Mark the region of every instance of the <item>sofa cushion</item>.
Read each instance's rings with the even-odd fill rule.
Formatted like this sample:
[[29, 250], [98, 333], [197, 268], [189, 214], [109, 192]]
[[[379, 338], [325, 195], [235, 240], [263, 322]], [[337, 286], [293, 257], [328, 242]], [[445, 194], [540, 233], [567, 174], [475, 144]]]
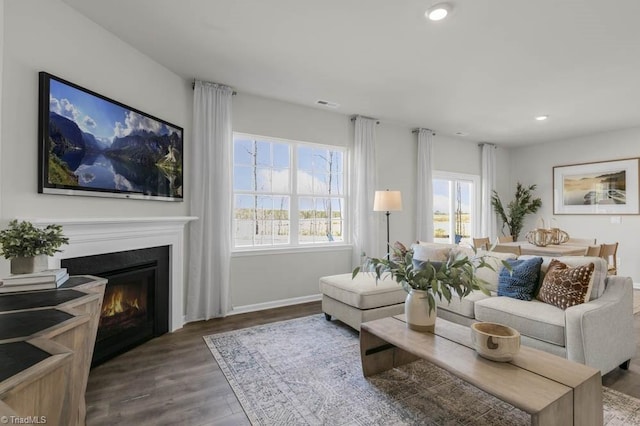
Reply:
[[401, 303], [405, 301], [406, 297], [406, 293], [401, 285], [388, 276], [376, 281], [375, 275], [370, 273], [359, 273], [352, 279], [352, 273], [343, 274], [321, 277], [319, 281], [320, 292], [325, 295], [349, 305], [361, 309], [369, 309]]
[[560, 346], [565, 346], [565, 316], [563, 310], [535, 299], [531, 301], [525, 301], [501, 296], [478, 300], [475, 304], [475, 316], [478, 321], [494, 322], [507, 325], [517, 330], [523, 335]]
[[526, 259], [507, 260], [513, 269], [510, 271], [503, 267], [499, 274], [498, 291], [498, 295], [528, 301], [532, 300], [538, 287], [539, 281], [540, 269], [543, 259], [539, 256], [538, 258]]
[[[589, 299], [592, 300], [599, 298], [604, 293], [607, 274], [607, 261], [599, 257], [581, 256], [563, 256], [554, 258], [572, 267], [592, 263], [594, 264], [594, 268], [593, 277], [594, 281]], [[548, 267], [553, 257], [543, 257], [543, 261], [541, 269], [540, 285], [542, 283]], [[523, 255], [517, 258], [526, 259], [536, 257], [531, 255]]]
[[439, 309], [441, 309], [452, 312], [471, 319], [475, 318], [474, 302], [492, 297], [487, 295], [486, 295], [480, 291], [474, 290], [468, 295], [460, 299], [457, 295], [453, 295], [451, 301], [447, 302], [444, 298], [440, 301], [438, 297], [435, 298]]
[[419, 261], [425, 261], [429, 260], [434, 261], [443, 261], [447, 260], [448, 255], [452, 248], [450, 245], [433, 243], [431, 244], [426, 244], [412, 244], [413, 254], [413, 259]]
[[593, 283], [593, 278], [594, 264], [592, 263], [571, 268], [566, 264], [554, 259], [550, 264], [537, 297], [541, 301], [548, 303], [563, 309], [584, 303], [588, 301]]
[[517, 259], [516, 255], [512, 253], [506, 253], [478, 250], [475, 254], [471, 248], [460, 247], [456, 249], [459, 253], [464, 254], [470, 258], [475, 257], [485, 256], [485, 262], [490, 265], [492, 269], [486, 267], [477, 269], [476, 276], [487, 283], [485, 286], [489, 291], [497, 292], [498, 288], [498, 279], [500, 270], [503, 268], [502, 260], [513, 259]]

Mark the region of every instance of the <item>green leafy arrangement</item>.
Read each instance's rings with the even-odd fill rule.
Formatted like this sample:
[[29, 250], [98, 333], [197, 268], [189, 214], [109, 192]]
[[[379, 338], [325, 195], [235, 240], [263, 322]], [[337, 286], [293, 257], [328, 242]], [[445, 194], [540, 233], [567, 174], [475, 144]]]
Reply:
[[536, 188], [535, 184], [525, 187], [518, 181], [514, 200], [508, 203], [506, 211], [500, 198], [497, 192], [494, 189], [491, 201], [494, 210], [500, 217], [503, 223], [503, 230], [506, 225], [509, 230], [509, 234], [513, 236], [514, 241], [517, 241], [520, 233], [523, 227], [525, 215], [537, 212], [542, 203], [540, 198], [534, 198], [532, 193]]
[[[480, 268], [488, 268], [495, 271], [492, 265], [486, 262], [486, 255], [478, 256], [474, 248], [475, 257], [470, 257], [456, 250], [450, 250], [446, 260], [442, 262], [427, 261], [413, 263], [413, 250], [408, 248], [400, 242], [395, 242], [392, 248], [393, 253], [390, 259], [382, 258], [367, 258], [363, 267], [356, 267], [352, 273], [352, 279], [362, 270], [370, 270], [379, 279], [388, 274], [408, 292], [412, 289], [428, 291], [429, 313], [436, 307], [435, 295], [442, 301], [443, 297], [449, 303], [455, 293], [461, 298], [470, 294], [472, 290], [479, 290], [488, 295], [489, 291], [485, 288], [486, 282], [476, 276], [476, 270]], [[507, 262], [502, 261], [503, 265], [511, 271], [511, 267]]]
[[68, 238], [63, 235], [62, 225], [49, 225], [44, 228], [35, 227], [32, 223], [25, 221], [18, 222], [15, 218], [9, 223], [8, 227], [0, 232], [0, 252], [5, 258], [9, 259], [17, 257], [33, 257], [41, 254], [45, 254], [51, 256], [60, 251], [58, 247], [68, 243]]

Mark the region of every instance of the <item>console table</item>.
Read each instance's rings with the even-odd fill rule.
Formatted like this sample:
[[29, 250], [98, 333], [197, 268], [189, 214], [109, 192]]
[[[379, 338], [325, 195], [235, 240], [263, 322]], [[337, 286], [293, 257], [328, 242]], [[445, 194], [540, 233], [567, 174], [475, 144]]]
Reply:
[[435, 333], [413, 331], [406, 326], [403, 315], [361, 323], [360, 345], [363, 373], [368, 376], [420, 359], [424, 359], [494, 396], [517, 407], [530, 414], [532, 425], [582, 426], [603, 424], [602, 388], [600, 371], [539, 350], [523, 346], [511, 362], [496, 362], [481, 358], [471, 347], [470, 328], [440, 319], [436, 320]]
[[86, 416], [85, 393], [104, 293], [106, 279], [90, 276], [73, 276], [59, 289], [9, 293], [0, 294], [0, 416], [7, 416], [12, 423], [11, 416], [18, 420], [28, 418], [34, 423], [45, 423], [49, 425], [84, 425]]

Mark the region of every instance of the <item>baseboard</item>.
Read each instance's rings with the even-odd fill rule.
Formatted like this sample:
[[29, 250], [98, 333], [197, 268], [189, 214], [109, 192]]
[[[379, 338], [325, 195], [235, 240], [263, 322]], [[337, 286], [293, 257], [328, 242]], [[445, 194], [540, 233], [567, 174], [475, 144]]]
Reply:
[[640, 283], [633, 283], [633, 286], [634, 290], [640, 290]]
[[287, 299], [265, 302], [256, 304], [233, 307], [233, 309], [227, 315], [233, 315], [264, 310], [274, 308], [312, 302], [321, 300], [322, 295], [318, 294]]

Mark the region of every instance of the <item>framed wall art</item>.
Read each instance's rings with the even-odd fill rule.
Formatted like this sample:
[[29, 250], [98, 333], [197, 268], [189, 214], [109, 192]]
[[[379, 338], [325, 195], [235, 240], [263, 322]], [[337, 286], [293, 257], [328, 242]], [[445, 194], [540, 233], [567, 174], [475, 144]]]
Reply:
[[177, 126], [45, 72], [40, 72], [39, 101], [39, 193], [172, 201], [183, 201], [183, 129]]
[[639, 158], [626, 159], [559, 166], [553, 167], [553, 196], [554, 214], [608, 214], [612, 215], [625, 214], [639, 214]]

